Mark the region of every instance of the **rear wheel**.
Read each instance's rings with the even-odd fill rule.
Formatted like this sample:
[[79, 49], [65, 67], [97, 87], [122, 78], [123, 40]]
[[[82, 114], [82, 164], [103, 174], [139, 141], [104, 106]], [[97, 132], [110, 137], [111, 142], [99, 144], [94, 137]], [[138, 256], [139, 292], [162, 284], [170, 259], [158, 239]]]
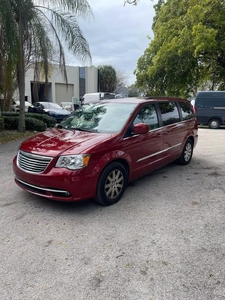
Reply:
[[105, 168], [100, 176], [97, 187], [96, 195], [95, 200], [99, 203], [106, 206], [111, 205], [119, 201], [123, 194], [125, 190], [127, 183], [127, 172], [125, 168], [122, 164], [118, 162], [114, 162], [109, 165]]
[[218, 129], [220, 126], [220, 121], [217, 119], [211, 119], [208, 124], [208, 125], [210, 129]]
[[182, 165], [186, 165], [190, 163], [192, 157], [193, 151], [193, 143], [191, 139], [188, 139], [186, 142], [181, 155], [179, 159], [178, 158], [178, 163]]

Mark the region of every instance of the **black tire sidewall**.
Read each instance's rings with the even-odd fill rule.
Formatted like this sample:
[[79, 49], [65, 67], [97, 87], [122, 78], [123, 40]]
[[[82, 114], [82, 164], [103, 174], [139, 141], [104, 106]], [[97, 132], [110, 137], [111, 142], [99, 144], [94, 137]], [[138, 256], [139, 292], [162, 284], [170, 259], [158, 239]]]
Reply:
[[[127, 182], [127, 172], [125, 168], [121, 163], [117, 162], [114, 162], [105, 167], [105, 168], [102, 172], [99, 178], [97, 186], [96, 195], [95, 200], [99, 203], [103, 205], [111, 205], [119, 201], [123, 195], [126, 188]], [[124, 184], [122, 189], [120, 193], [116, 198], [112, 199], [108, 198], [105, 193], [105, 189], [104, 188], [105, 182], [109, 174], [116, 169], [120, 170], [123, 175], [124, 179]]]
[[[209, 121], [209, 128], [212, 129], [218, 129], [220, 127], [220, 123], [219, 120], [215, 119], [213, 119]], [[216, 127], [212, 126], [212, 122], [217, 122], [218, 125]]]
[[[191, 139], [188, 139], [186, 142], [182, 152], [181, 156], [179, 160], [179, 162], [181, 165], [185, 165], [189, 164], [192, 158], [193, 152], [193, 143]], [[187, 144], [188, 144], [190, 143], [192, 147], [192, 152], [190, 157], [188, 161], [186, 161], [184, 157]]]

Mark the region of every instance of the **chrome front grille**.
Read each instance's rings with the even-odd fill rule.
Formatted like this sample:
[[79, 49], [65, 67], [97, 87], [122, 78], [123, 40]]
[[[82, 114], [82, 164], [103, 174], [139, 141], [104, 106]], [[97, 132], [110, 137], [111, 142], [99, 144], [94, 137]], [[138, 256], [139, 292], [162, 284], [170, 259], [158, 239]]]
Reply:
[[18, 153], [17, 159], [17, 163], [18, 167], [24, 171], [32, 173], [39, 173], [39, 174], [44, 172], [48, 166], [52, 159], [52, 157], [37, 155], [25, 152], [20, 150]]

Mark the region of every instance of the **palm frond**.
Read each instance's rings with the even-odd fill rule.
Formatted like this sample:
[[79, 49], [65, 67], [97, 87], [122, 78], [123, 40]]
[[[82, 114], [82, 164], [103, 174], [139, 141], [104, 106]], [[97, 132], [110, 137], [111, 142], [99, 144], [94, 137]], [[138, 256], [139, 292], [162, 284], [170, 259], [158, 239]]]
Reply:
[[[67, 12], [60, 11], [62, 10], [43, 7], [36, 7], [39, 12], [39, 14], [42, 14], [42, 18], [47, 20], [52, 30], [52, 33], [55, 37], [57, 41], [64, 40], [67, 47], [78, 59], [83, 60], [88, 60], [91, 64], [91, 56], [88, 42], [86, 41], [80, 28], [78, 24], [76, 16], [67, 11]], [[45, 14], [44, 10], [48, 11]]]
[[55, 9], [59, 9], [62, 11], [70, 11], [70, 12], [79, 16], [87, 18], [89, 16], [93, 16], [93, 13], [88, 1], [84, 0], [34, 0], [35, 5], [37, 6], [42, 4], [42, 7], [47, 8], [47, 7]]

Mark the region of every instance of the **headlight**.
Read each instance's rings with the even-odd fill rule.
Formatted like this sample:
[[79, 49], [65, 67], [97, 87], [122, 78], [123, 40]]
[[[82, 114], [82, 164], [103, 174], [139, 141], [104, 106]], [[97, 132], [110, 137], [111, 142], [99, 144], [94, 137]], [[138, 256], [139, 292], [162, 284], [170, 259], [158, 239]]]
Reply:
[[88, 164], [90, 157], [90, 155], [86, 154], [79, 154], [81, 155], [76, 155], [60, 156], [56, 164], [56, 167], [59, 168], [66, 168], [72, 170], [80, 169], [86, 167]]

